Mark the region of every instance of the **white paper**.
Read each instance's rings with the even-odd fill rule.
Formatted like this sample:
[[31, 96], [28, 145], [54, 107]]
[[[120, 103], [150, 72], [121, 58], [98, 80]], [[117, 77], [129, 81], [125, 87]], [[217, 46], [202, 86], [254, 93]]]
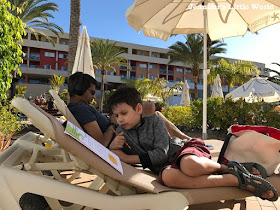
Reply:
[[72, 137], [85, 146], [96, 154], [101, 158], [111, 165], [113, 167], [122, 174], [123, 174], [123, 169], [119, 157], [101, 144], [86, 133], [71, 123], [72, 122], [67, 121], [67, 124], [64, 133], [71, 136]]

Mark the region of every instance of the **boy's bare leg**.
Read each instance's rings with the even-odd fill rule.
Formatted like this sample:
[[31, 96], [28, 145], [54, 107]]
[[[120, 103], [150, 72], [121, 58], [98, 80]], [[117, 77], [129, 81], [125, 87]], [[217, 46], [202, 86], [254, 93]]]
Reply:
[[223, 164], [220, 164], [208, 158], [204, 157], [198, 157], [194, 155], [185, 155], [181, 158], [180, 165], [181, 172], [188, 176], [194, 177], [196, 176], [213, 174], [214, 173], [222, 173], [226, 168], [227, 170], [227, 166]]
[[156, 111], [155, 114], [161, 117], [163, 120], [166, 126], [171, 137], [177, 137], [181, 139], [186, 139], [188, 140], [192, 138], [188, 136], [182, 132], [171, 122], [160, 112], [158, 111]]
[[195, 189], [202, 188], [216, 187], [227, 186], [237, 186], [239, 185], [237, 177], [231, 174], [217, 175], [204, 175], [193, 177], [185, 175], [180, 169], [168, 168], [166, 168], [162, 173], [162, 179], [165, 185], [169, 187], [176, 188], [197, 188]]
[[[231, 174], [215, 175], [211, 175], [209, 174], [223, 172], [227, 167], [226, 165], [220, 164], [213, 161], [207, 158], [203, 157], [199, 157], [192, 155], [183, 156], [180, 162], [180, 169], [168, 168], [164, 169], [162, 173], [162, 179], [166, 186], [170, 187], [179, 188], [205, 188], [210, 187], [233, 186], [239, 186], [238, 179], [237, 177]], [[274, 196], [273, 192], [271, 190], [262, 194], [262, 198], [270, 198]], [[253, 186], [248, 186], [247, 188], [250, 192], [255, 190]]]

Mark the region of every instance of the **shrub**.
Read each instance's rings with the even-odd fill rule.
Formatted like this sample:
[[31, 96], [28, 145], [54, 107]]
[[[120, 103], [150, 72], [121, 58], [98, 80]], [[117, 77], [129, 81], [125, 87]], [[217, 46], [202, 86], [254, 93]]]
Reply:
[[5, 101], [1, 104], [0, 102], [0, 152], [2, 152], [8, 148], [10, 144], [12, 136], [15, 132], [20, 131], [22, 128], [22, 126], [20, 122], [19, 121], [19, 117], [18, 112], [16, 109], [12, 108], [11, 104], [10, 104], [6, 101]]
[[[279, 113], [272, 111], [276, 105], [275, 103], [266, 103], [262, 102], [252, 103], [248, 103], [242, 100], [238, 100], [234, 102], [232, 99], [224, 99], [218, 97], [214, 98], [207, 98], [207, 123], [208, 129], [212, 129], [225, 130], [230, 126], [234, 124], [247, 125], [263, 125], [278, 128], [280, 128], [280, 121], [279, 119], [280, 115]], [[203, 110], [203, 104], [201, 100], [197, 100], [186, 106], [176, 106], [165, 108], [161, 112], [173, 123], [178, 126], [184, 126], [190, 129], [198, 129], [202, 128]]]

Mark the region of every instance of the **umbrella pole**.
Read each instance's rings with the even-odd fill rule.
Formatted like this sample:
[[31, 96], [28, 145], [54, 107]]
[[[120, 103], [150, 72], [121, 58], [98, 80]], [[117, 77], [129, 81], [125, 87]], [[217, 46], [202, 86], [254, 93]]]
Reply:
[[[202, 139], [207, 139], [207, 8], [205, 8], [203, 9], [204, 23], [204, 41], [203, 66], [203, 120], [202, 135]], [[207, 7], [207, 0], [204, 5], [205, 6]]]

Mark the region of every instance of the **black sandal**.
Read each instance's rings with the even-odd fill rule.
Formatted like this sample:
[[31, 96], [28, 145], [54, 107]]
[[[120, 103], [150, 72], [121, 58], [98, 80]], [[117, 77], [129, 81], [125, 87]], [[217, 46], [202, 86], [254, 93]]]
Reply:
[[[238, 179], [239, 184], [239, 188], [242, 190], [246, 190], [258, 197], [259, 197], [264, 200], [275, 201], [278, 199], [278, 193], [276, 190], [269, 182], [262, 178], [251, 174], [248, 171], [245, 167], [238, 163], [232, 162], [231, 161], [228, 165], [229, 168], [224, 170], [224, 174], [231, 174], [235, 175]], [[263, 198], [261, 197], [264, 192], [271, 190], [274, 194], [275, 195], [271, 198]], [[246, 188], [249, 186], [251, 186], [255, 188], [255, 190], [251, 191]], [[261, 182], [259, 183], [256, 182]]]
[[243, 165], [246, 168], [248, 172], [252, 174], [252, 169], [253, 167], [257, 169], [260, 173], [260, 174], [264, 179], [267, 178], [267, 173], [265, 168], [261, 165], [257, 163], [251, 162], [246, 162], [242, 163], [239, 164]]

